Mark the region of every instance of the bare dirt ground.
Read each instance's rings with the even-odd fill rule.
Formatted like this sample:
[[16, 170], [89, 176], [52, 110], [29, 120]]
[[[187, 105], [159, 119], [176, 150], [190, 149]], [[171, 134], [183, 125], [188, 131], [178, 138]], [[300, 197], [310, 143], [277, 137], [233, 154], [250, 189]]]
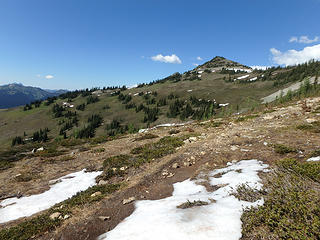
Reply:
[[[320, 148], [320, 138], [319, 134], [296, 129], [297, 125], [320, 120], [320, 114], [311, 112], [320, 106], [320, 97], [306, 100], [307, 106], [301, 101], [289, 106], [281, 108], [275, 108], [271, 111], [261, 114], [256, 118], [238, 122], [234, 121], [237, 117], [226, 119], [214, 119], [224, 123], [218, 127], [213, 127], [211, 122], [196, 123], [174, 128], [180, 130], [180, 135], [184, 134], [192, 129], [199, 134], [196, 141], [183, 145], [177, 152], [142, 166], [120, 180], [126, 182], [126, 186], [101, 201], [75, 209], [72, 213], [72, 217], [64, 221], [62, 225], [52, 232], [43, 234], [39, 239], [93, 239], [107, 231], [111, 230], [134, 210], [134, 202], [123, 205], [122, 200], [134, 196], [136, 200], [145, 199], [158, 199], [170, 196], [173, 190], [172, 184], [195, 176], [200, 172], [225, 166], [226, 162], [248, 159], [256, 159], [261, 160], [271, 165], [277, 160], [287, 157], [292, 157], [304, 159], [313, 151]], [[15, 167], [2, 172], [0, 176], [0, 194], [13, 194], [19, 191], [24, 195], [39, 193], [49, 188], [49, 181], [84, 168], [101, 168], [103, 160], [110, 156], [129, 153], [132, 148], [151, 142], [158, 141], [160, 137], [167, 136], [171, 127], [150, 130], [151, 133], [159, 136], [159, 138], [140, 141], [133, 141], [140, 134], [135, 134], [124, 138], [101, 144], [95, 148], [105, 148], [105, 152], [95, 153], [91, 150], [83, 152], [75, 152], [71, 161], [58, 161], [51, 163], [38, 157], [18, 162]], [[298, 149], [298, 153], [291, 153], [283, 155], [275, 153], [273, 144], [283, 144]], [[35, 173], [36, 177], [28, 182], [16, 182], [15, 176], [24, 171]], [[107, 216], [111, 218], [105, 221], [101, 220], [98, 216]], [[22, 220], [18, 220], [3, 226], [13, 225]], [[172, 168], [173, 163], [178, 163], [179, 168]], [[165, 171], [172, 174], [163, 174]]]

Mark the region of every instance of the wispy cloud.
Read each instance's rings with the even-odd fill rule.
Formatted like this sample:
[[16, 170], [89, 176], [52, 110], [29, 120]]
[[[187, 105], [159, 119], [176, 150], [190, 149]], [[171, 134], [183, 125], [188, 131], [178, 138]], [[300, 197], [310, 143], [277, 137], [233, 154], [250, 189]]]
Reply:
[[46, 75], [45, 78], [48, 79], [53, 79], [55, 77], [52, 75]]
[[154, 61], [157, 61], [167, 63], [177, 64], [181, 64], [182, 62], [178, 56], [174, 54], [173, 53], [170, 57], [170, 55], [164, 56], [161, 54], [157, 54], [159, 55], [153, 56], [150, 58]]
[[316, 60], [320, 60], [320, 44], [317, 44], [317, 45], [305, 47], [305, 48], [299, 51], [300, 50], [294, 50], [294, 49], [286, 51], [287, 52], [282, 52], [277, 49], [273, 48], [269, 49], [272, 55], [272, 60], [276, 63], [280, 65], [286, 65], [286, 66], [299, 64], [304, 63], [308, 61], [313, 59]]
[[309, 39], [309, 37], [307, 36], [302, 36], [298, 37], [294, 36], [290, 38], [289, 41], [290, 43], [295, 42], [309, 44], [311, 43], [318, 42], [320, 39], [318, 36], [314, 37], [314, 39]]
[[196, 59], [200, 61], [202, 61], [203, 60], [199, 55]]
[[196, 63], [192, 63], [192, 65], [197, 67], [198, 66], [200, 65]]

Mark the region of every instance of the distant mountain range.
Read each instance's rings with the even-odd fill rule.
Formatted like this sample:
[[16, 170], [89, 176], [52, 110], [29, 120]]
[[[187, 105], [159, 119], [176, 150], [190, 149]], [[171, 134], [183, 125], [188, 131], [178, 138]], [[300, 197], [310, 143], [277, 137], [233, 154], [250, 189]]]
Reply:
[[0, 86], [0, 109], [13, 107], [17, 106], [24, 105], [33, 101], [38, 100], [45, 99], [49, 97], [57, 96], [63, 93], [67, 92], [67, 90], [50, 90], [38, 88], [37, 87], [25, 86], [21, 84], [17, 83], [12, 83], [14, 84], [9, 84]]

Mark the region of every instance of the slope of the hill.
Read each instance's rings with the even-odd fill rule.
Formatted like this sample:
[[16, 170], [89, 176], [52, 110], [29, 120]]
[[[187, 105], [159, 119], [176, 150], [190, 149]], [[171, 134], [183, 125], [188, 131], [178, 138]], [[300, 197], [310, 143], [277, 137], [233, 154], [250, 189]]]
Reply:
[[[308, 234], [309, 239], [317, 239], [319, 226], [317, 215], [318, 211], [320, 166], [318, 162], [308, 163], [306, 159], [319, 156], [320, 97], [292, 102], [288, 106], [270, 108], [254, 114], [196, 122], [182, 126], [151, 129], [146, 133], [130, 134], [114, 140], [97, 144], [65, 145], [56, 150], [63, 155], [53, 156], [42, 154], [29, 154], [8, 169], [1, 171], [0, 179], [3, 184], [0, 189], [0, 195], [3, 199], [17, 196], [22, 198], [49, 191], [47, 190], [60, 183], [59, 178], [80, 171], [85, 168], [91, 171], [103, 170], [103, 174], [97, 178], [97, 185], [49, 209], [26, 218], [22, 218], [0, 225], [0, 236], [10, 239], [94, 239], [108, 231], [112, 236], [127, 234], [118, 224], [128, 217], [132, 218], [143, 212], [134, 210], [144, 206], [150, 206], [147, 217], [167, 215], [159, 220], [172, 223], [163, 227], [156, 237], [163, 237], [174, 240], [176, 236], [184, 236], [189, 229], [182, 228], [192, 220], [198, 228], [200, 239], [209, 239], [204, 236], [214, 236], [215, 229], [209, 226], [221, 223], [232, 213], [225, 208], [220, 209], [218, 213], [214, 214], [215, 207], [221, 206], [221, 198], [215, 199], [219, 190], [226, 187], [227, 182], [221, 182], [226, 178], [234, 184], [233, 194], [222, 198], [230, 203], [237, 198], [243, 202], [254, 202], [258, 199], [265, 198], [265, 205], [259, 207], [259, 213], [253, 209], [246, 212], [240, 222], [230, 225], [226, 232], [234, 239], [240, 239], [238, 230], [243, 224], [242, 233], [243, 239], [267, 239], [271, 236], [275, 239], [297, 239], [304, 234]], [[271, 171], [259, 172], [260, 182], [268, 188], [258, 191], [251, 190], [245, 185], [236, 185], [237, 178], [226, 177], [237, 175], [243, 177], [249, 172], [253, 178], [259, 180], [253, 171], [259, 171], [260, 166], [246, 165], [249, 169], [239, 167], [249, 159], [256, 159], [268, 165]], [[190, 193], [190, 185], [184, 185], [174, 208], [161, 205], [156, 208], [152, 207], [156, 200], [166, 203], [171, 195], [177, 199], [177, 192], [173, 192], [173, 183], [187, 184], [194, 180], [196, 189]], [[133, 224], [143, 224], [138, 221], [131, 222], [129, 218], [125, 221], [131, 226], [127, 229], [133, 236], [150, 237], [150, 231], [134, 232], [142, 227]], [[208, 224], [204, 218], [209, 214], [213, 214], [213, 223]], [[210, 195], [211, 200], [203, 199], [203, 193]], [[221, 183], [216, 185], [212, 184], [213, 178]], [[150, 226], [156, 227], [156, 223], [151, 219]], [[169, 231], [173, 228], [177, 229], [176, 235]], [[258, 163], [252, 160], [250, 164]], [[7, 207], [14, 208], [14, 204]], [[276, 189], [277, 184], [282, 186]]]
[[[48, 135], [49, 139], [75, 137], [110, 136], [127, 132], [133, 132], [138, 129], [165, 123], [185, 122], [192, 120], [204, 120], [213, 117], [220, 117], [257, 108], [261, 105], [262, 98], [289, 86], [293, 83], [301, 81], [317, 74], [319, 70], [319, 61], [294, 67], [280, 68], [272, 68], [265, 71], [257, 71], [243, 65], [221, 57], [216, 57], [210, 61], [192, 70], [182, 74], [177, 73], [163, 79], [146, 84], [141, 84], [136, 88], [105, 88], [70, 92], [35, 105], [4, 110], [0, 110], [0, 143], [2, 148], [8, 147], [14, 137], [19, 136], [24, 139], [31, 139], [36, 131], [47, 128], [49, 129]], [[95, 120], [91, 118], [94, 114]]]

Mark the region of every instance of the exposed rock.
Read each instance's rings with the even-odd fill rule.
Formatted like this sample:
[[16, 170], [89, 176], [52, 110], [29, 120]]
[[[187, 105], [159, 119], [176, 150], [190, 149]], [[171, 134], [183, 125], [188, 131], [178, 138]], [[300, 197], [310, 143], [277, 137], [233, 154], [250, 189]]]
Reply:
[[99, 216], [98, 218], [103, 221], [105, 221], [110, 220], [110, 216]]
[[102, 180], [100, 180], [98, 184], [99, 185], [104, 185], [108, 183], [108, 181]]
[[36, 150], [37, 151], [44, 151], [44, 147], [41, 147]]
[[131, 197], [127, 199], [124, 199], [123, 201], [123, 205], [128, 204], [136, 200], [135, 197]]
[[239, 148], [236, 146], [231, 146], [231, 148], [229, 148], [233, 151], [237, 150]]
[[95, 197], [100, 195], [103, 194], [99, 191], [94, 193], [90, 196], [92, 197]]
[[55, 180], [50, 180], [49, 183], [49, 185], [53, 185], [61, 182], [63, 181], [60, 179], [53, 179]]
[[189, 140], [190, 142], [194, 142], [197, 141], [197, 137], [190, 137]]
[[310, 119], [306, 119], [307, 124], [308, 123], [312, 123], [317, 122], [317, 120], [313, 118], [308, 118]]
[[172, 166], [172, 168], [177, 169], [175, 168], [180, 168], [179, 164], [178, 163], [174, 163]]
[[174, 173], [169, 173], [167, 177], [168, 178], [170, 178], [174, 176]]
[[61, 216], [61, 213], [59, 212], [56, 212], [52, 213], [49, 217], [50, 219], [55, 220]]

